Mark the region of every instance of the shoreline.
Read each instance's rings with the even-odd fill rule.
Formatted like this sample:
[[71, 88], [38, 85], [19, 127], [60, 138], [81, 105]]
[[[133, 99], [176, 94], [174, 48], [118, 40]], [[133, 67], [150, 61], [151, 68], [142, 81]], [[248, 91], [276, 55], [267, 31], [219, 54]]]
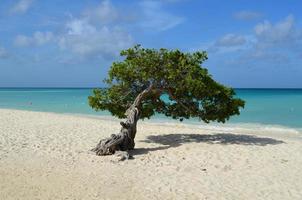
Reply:
[[[302, 127], [293, 127], [276, 124], [255, 123], [253, 122], [226, 122], [224, 125], [223, 123], [211, 122], [208, 124], [196, 120], [196, 121], [185, 120], [182, 122], [168, 118], [150, 118], [152, 119], [139, 120], [139, 123], [148, 123], [162, 125], [179, 125], [196, 127], [204, 129], [215, 130], [228, 130], [233, 131], [242, 129], [246, 131], [265, 131], [272, 132], [270, 131], [278, 132], [282, 132], [286, 131], [295, 134], [302, 134]], [[110, 115], [85, 114], [81, 113], [56, 112], [30, 110], [22, 109], [0, 108], [0, 110], [22, 111], [27, 112], [42, 113], [46, 113], [70, 116], [74, 116], [94, 119], [98, 119], [105, 120], [114, 121], [118, 122], [124, 119], [119, 119]]]
[[207, 128], [196, 125], [144, 122], [138, 122], [135, 150], [129, 152], [134, 158], [120, 162], [118, 156], [97, 156], [88, 150], [94, 147], [101, 138], [107, 137], [120, 130], [119, 119], [104, 119], [53, 113], [0, 109], [0, 179], [0, 199], [122, 199], [198, 199], [205, 200], [230, 199], [234, 200], [245, 199], [301, 199], [302, 193], [302, 175], [300, 171], [302, 164], [302, 135], [298, 133], [282, 131], [236, 128]]

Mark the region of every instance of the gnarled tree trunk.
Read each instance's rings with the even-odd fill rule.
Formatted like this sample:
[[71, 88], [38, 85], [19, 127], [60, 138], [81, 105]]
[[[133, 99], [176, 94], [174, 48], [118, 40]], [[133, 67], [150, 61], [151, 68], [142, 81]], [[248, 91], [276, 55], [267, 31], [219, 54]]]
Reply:
[[137, 122], [139, 118], [140, 113], [140, 109], [141, 103], [145, 96], [149, 93], [150, 93], [153, 88], [152, 84], [150, 86], [138, 95], [133, 103], [130, 107], [125, 113], [127, 117], [125, 122], [120, 122], [120, 123], [122, 127], [119, 133], [117, 134], [113, 134], [108, 138], [103, 139], [98, 143], [96, 147], [92, 149], [96, 154], [97, 155], [111, 155], [115, 153], [117, 151], [125, 151], [134, 149], [135, 143], [134, 141], [136, 133], [137, 128]]

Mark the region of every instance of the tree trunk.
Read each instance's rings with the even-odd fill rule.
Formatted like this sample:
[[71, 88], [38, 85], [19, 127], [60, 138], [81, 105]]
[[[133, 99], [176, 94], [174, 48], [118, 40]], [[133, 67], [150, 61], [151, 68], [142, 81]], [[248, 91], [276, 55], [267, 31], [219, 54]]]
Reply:
[[98, 143], [96, 147], [92, 149], [96, 154], [97, 155], [111, 155], [115, 153], [117, 151], [125, 151], [134, 149], [135, 143], [134, 141], [136, 133], [137, 128], [137, 122], [139, 118], [140, 112], [140, 106], [142, 101], [147, 94], [150, 93], [153, 88], [153, 85], [150, 85], [150, 86], [138, 95], [133, 103], [130, 107], [125, 113], [127, 117], [125, 122], [120, 122], [120, 123], [122, 127], [119, 133], [117, 134], [113, 134], [108, 138], [103, 139]]

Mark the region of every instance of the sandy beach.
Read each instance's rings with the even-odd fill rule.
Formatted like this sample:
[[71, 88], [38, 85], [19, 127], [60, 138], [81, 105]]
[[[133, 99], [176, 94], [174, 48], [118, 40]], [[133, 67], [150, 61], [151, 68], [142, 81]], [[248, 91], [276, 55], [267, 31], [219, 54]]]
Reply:
[[0, 109], [0, 199], [10, 200], [23, 199], [167, 199], [245, 199], [292, 199], [302, 199], [302, 134], [295, 130], [233, 128], [206, 128], [207, 126], [188, 125], [177, 123], [161, 123], [139, 122], [136, 140], [136, 149], [130, 153], [134, 159], [122, 161], [116, 156], [98, 157], [89, 151], [100, 139], [118, 131], [120, 127], [118, 121], [112, 118], [97, 118], [48, 113]]

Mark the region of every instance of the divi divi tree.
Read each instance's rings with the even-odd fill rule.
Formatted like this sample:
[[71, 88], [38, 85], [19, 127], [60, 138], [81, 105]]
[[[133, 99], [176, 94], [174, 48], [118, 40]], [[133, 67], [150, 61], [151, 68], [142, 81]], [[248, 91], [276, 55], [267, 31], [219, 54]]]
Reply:
[[[240, 108], [244, 106], [244, 101], [235, 97], [235, 93], [233, 89], [225, 86], [215, 81], [208, 72], [206, 68], [202, 67], [202, 63], [207, 59], [207, 55], [205, 51], [190, 53], [182, 52], [178, 50], [160, 49], [146, 49], [137, 44], [132, 48], [121, 51], [120, 55], [125, 58], [121, 61], [113, 62], [109, 71], [108, 77], [104, 80], [107, 85], [106, 89], [93, 89], [93, 96], [89, 96], [89, 105], [96, 110], [107, 110], [114, 116], [125, 119], [124, 121], [120, 122], [121, 126], [120, 132], [109, 137], [101, 140], [93, 150], [98, 155], [108, 155], [113, 154], [117, 151], [125, 151], [134, 149], [135, 145], [134, 141], [137, 130], [137, 123], [139, 119], [149, 118], [157, 113], [165, 114], [165, 116], [180, 120], [192, 118], [197, 118], [207, 123], [215, 121], [224, 123], [230, 116], [240, 114]], [[168, 100], [164, 100], [162, 96], [168, 96]]]

